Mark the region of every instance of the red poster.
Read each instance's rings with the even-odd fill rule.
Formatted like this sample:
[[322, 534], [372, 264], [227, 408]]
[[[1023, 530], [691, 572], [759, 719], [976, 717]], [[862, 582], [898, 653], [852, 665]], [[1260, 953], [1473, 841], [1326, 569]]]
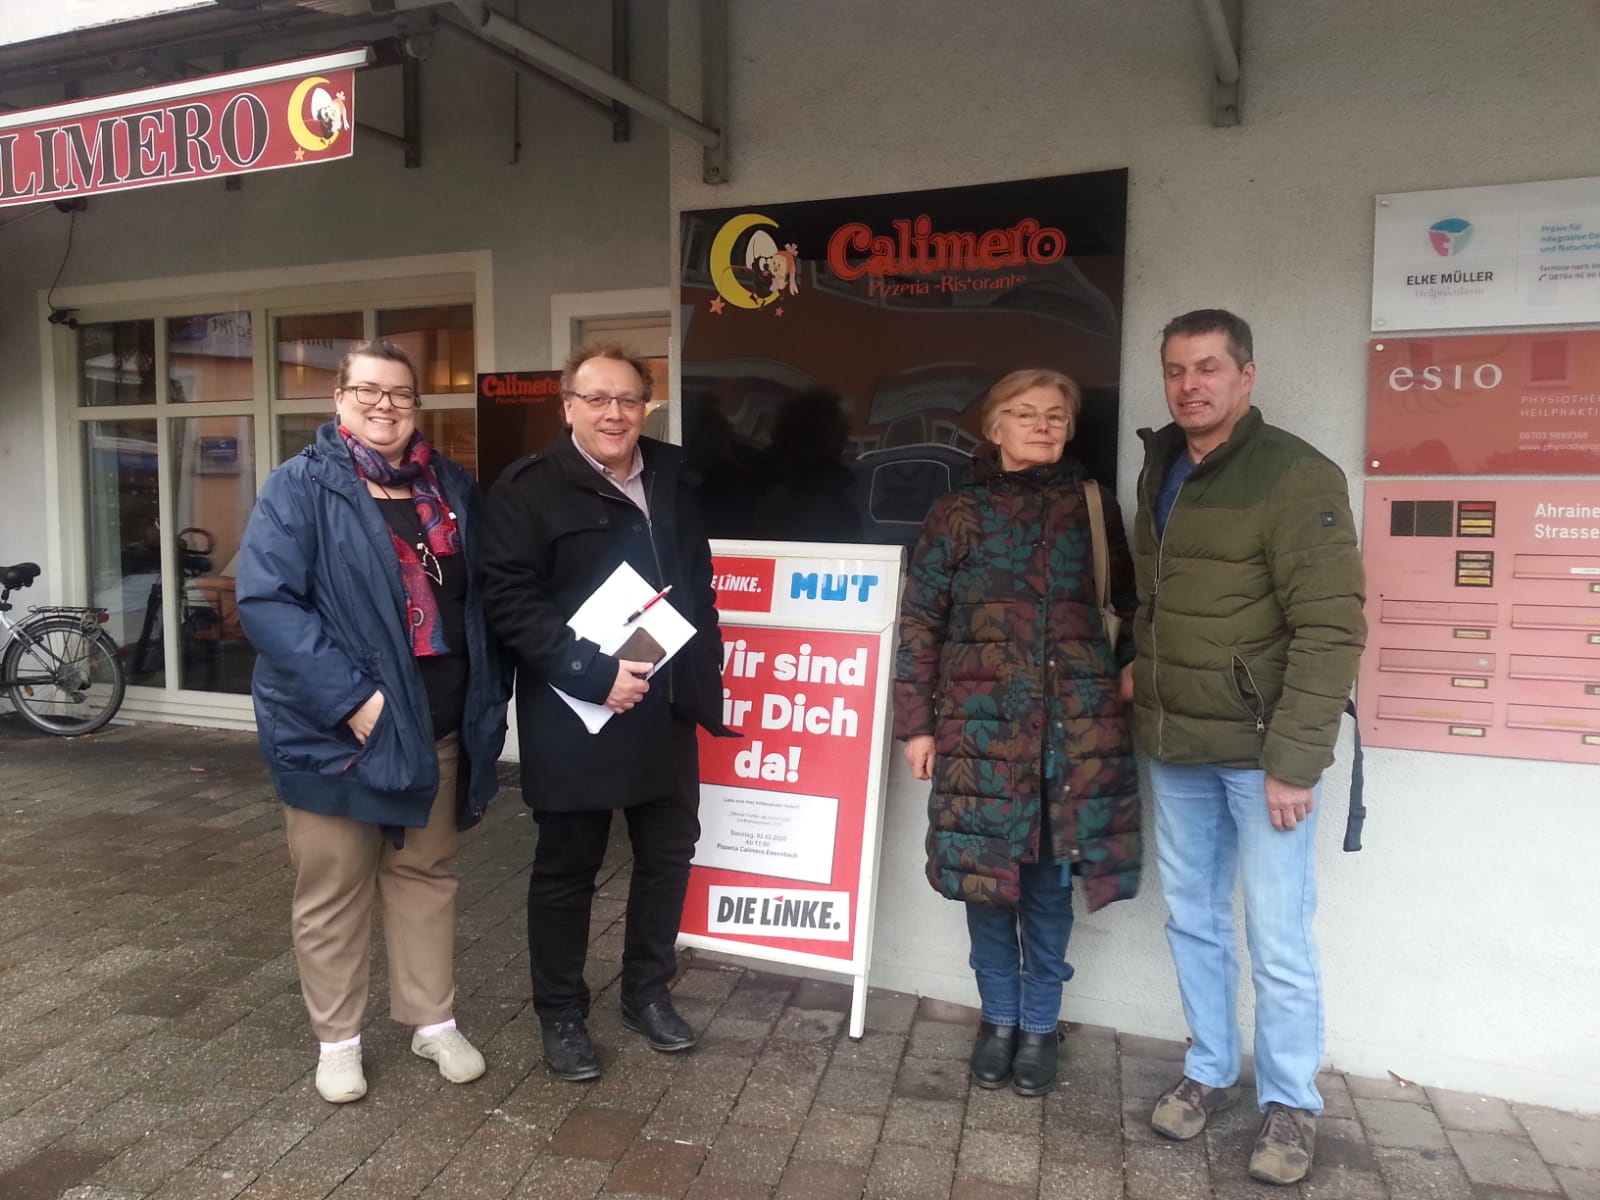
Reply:
[[370, 62], [371, 50], [363, 49], [188, 80], [147, 89], [0, 115], [0, 207], [289, 167], [349, 157], [352, 152], [355, 68]]
[[[724, 720], [742, 739], [701, 737], [701, 836], [681, 927], [684, 934], [852, 961], [858, 952], [863, 854], [878, 711], [881, 634], [730, 625], [724, 632]], [[738, 561], [719, 557], [719, 569]]]
[[1600, 330], [1379, 339], [1371, 343], [1368, 403], [1368, 471], [1374, 475], [1415, 474], [1582, 474], [1600, 472]]

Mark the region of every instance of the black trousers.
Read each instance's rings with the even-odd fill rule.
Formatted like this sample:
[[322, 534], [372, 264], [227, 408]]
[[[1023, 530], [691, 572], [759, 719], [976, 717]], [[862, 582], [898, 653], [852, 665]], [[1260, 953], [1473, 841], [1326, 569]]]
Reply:
[[[627, 905], [621, 983], [621, 1001], [632, 1008], [666, 998], [676, 966], [674, 943], [680, 926], [691, 860], [698, 837], [698, 757], [694, 726], [674, 722], [674, 792], [622, 808], [634, 857]], [[534, 811], [540, 829], [529, 883], [528, 934], [534, 1006], [542, 1021], [573, 1013], [588, 1015], [591, 997], [584, 974], [596, 877], [604, 856], [615, 809], [566, 812]]]

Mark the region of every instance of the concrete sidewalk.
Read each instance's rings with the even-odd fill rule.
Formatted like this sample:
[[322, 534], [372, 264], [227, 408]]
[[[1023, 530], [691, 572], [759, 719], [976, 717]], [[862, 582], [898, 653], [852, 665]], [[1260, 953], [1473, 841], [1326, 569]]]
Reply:
[[409, 1051], [408, 1032], [388, 1021], [381, 947], [365, 1041], [369, 1097], [342, 1108], [321, 1102], [310, 1083], [314, 1059], [288, 941], [289, 872], [280, 814], [250, 735], [154, 725], [120, 728], [80, 741], [47, 739], [0, 715], [0, 1197], [4, 1200], [319, 1200], [690, 1197], [696, 1200], [891, 1198], [910, 1200], [1186, 1200], [1201, 1197], [1503, 1198], [1529, 1196], [1600, 1200], [1600, 1119], [1381, 1080], [1326, 1074], [1314, 1176], [1297, 1190], [1255, 1185], [1243, 1172], [1257, 1117], [1247, 1101], [1190, 1144], [1162, 1142], [1146, 1124], [1153, 1099], [1178, 1076], [1183, 1045], [1071, 1026], [1062, 1085], [1042, 1101], [969, 1087], [966, 1070], [976, 1013], [874, 991], [860, 1043], [843, 1036], [847, 988], [690, 961], [674, 988], [680, 1010], [706, 1036], [693, 1054], [660, 1056], [619, 1026], [616, 986], [629, 864], [625, 844], [613, 844], [592, 928], [593, 1030], [606, 1071], [596, 1084], [562, 1084], [543, 1071], [529, 998], [524, 905], [534, 828], [513, 789], [463, 845], [457, 1016], [490, 1063], [480, 1082], [455, 1088]]

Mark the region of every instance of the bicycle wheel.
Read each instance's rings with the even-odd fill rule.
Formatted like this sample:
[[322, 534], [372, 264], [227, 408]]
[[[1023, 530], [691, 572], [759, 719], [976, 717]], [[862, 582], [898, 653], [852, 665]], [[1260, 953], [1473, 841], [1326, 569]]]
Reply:
[[126, 687], [122, 665], [113, 640], [98, 628], [86, 629], [79, 620], [60, 616], [19, 623], [0, 663], [0, 685], [4, 686], [15, 709], [29, 724], [46, 733], [70, 737], [91, 733], [107, 725], [119, 708]]

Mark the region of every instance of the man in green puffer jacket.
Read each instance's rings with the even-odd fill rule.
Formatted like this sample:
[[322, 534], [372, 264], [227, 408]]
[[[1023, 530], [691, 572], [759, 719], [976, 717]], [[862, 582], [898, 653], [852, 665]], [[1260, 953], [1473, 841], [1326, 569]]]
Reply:
[[1309, 443], [1264, 422], [1250, 404], [1256, 369], [1249, 326], [1225, 310], [1201, 310], [1174, 319], [1163, 332], [1162, 360], [1171, 425], [1141, 432], [1147, 455], [1139, 483], [1135, 544], [1140, 606], [1135, 625], [1135, 728], [1139, 747], [1148, 757], [1155, 803], [1157, 858], [1170, 915], [1166, 928], [1192, 1039], [1182, 1079], [1158, 1100], [1151, 1122], [1158, 1132], [1178, 1140], [1197, 1136], [1209, 1115], [1236, 1102], [1242, 1051], [1235, 1013], [1238, 976], [1231, 895], [1241, 877], [1256, 1002], [1255, 1065], [1258, 1103], [1265, 1116], [1250, 1161], [1250, 1175], [1270, 1183], [1293, 1184], [1309, 1172], [1321, 1099], [1315, 1081], [1323, 1057], [1323, 1005], [1314, 941], [1316, 787], [1329, 763], [1365, 639], [1364, 578], [1344, 475]]

